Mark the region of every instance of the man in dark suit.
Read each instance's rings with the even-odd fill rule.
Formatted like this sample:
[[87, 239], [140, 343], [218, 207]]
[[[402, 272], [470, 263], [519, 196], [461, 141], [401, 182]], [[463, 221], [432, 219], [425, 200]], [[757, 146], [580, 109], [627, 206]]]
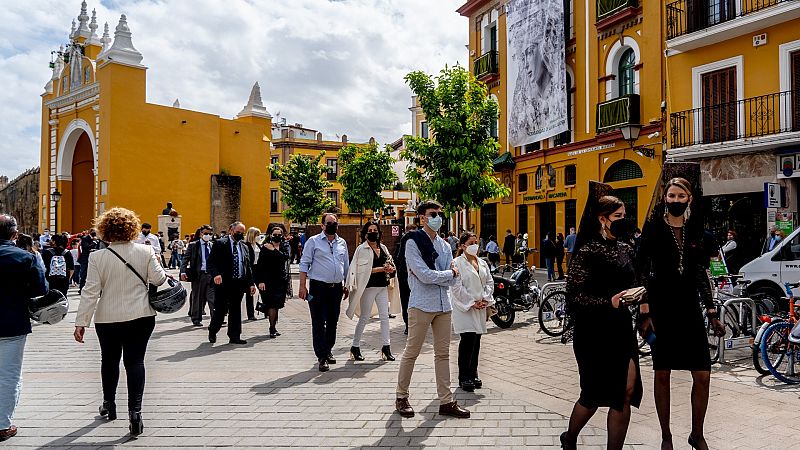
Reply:
[[197, 230], [194, 240], [188, 246], [180, 266], [180, 280], [191, 282], [191, 288], [190, 305], [188, 314], [191, 318], [193, 325], [198, 327], [202, 326], [202, 316], [204, 315], [206, 302], [209, 306], [209, 313], [213, 312], [215, 295], [213, 280], [208, 268], [212, 246], [213, 229], [208, 225], [203, 225]]
[[506, 260], [506, 264], [511, 264], [515, 250], [515, 238], [510, 229], [507, 229], [507, 234], [506, 234], [503, 246], [503, 251]]
[[209, 342], [216, 343], [216, 334], [220, 329], [226, 314], [229, 316], [227, 333], [231, 344], [247, 344], [241, 337], [241, 301], [244, 294], [249, 290], [251, 295], [255, 295], [256, 290], [252, 272], [252, 262], [255, 256], [252, 248], [244, 243], [245, 225], [237, 221], [230, 225], [228, 235], [214, 242], [212, 247], [208, 269], [215, 285], [215, 300], [209, 331]]

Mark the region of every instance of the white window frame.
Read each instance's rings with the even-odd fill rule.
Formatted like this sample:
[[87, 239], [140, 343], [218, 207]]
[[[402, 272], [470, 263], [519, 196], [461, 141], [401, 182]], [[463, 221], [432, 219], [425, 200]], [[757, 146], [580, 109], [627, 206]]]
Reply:
[[498, 142], [500, 139], [500, 114], [501, 112], [500, 105], [498, 97], [494, 94], [490, 92], [489, 97], [491, 99], [497, 104], [498, 108], [498, 117], [496, 122], [497, 138]]
[[498, 18], [499, 18], [499, 12], [496, 8], [488, 12], [481, 17], [480, 33], [480, 44], [481, 54], [476, 56], [479, 57], [488, 52], [491, 48], [490, 43], [487, 38], [489, 35], [489, 31], [493, 26], [497, 28], [498, 50], [500, 46], [500, 38]]
[[[713, 62], [692, 68], [692, 108], [699, 111], [695, 116], [693, 125], [695, 141], [702, 142], [703, 138], [702, 131], [702, 125], [703, 121], [701, 108], [703, 103], [702, 90], [702, 76], [708, 73], [732, 67], [735, 67], [736, 71], [737, 95], [736, 100], [740, 101], [744, 99], [744, 63], [742, 54], [737, 56]], [[737, 135], [742, 136], [744, 129], [744, 106], [742, 102], [739, 107], [737, 113]]]
[[[784, 92], [791, 91], [791, 54], [800, 50], [800, 40], [779, 44], [779, 63], [780, 85], [780, 92]], [[780, 113], [780, 123], [781, 129], [787, 130], [791, 130], [793, 125], [792, 120], [792, 113], [786, 114]], [[792, 104], [792, 94], [790, 92], [786, 103], [791, 111]]]
[[[606, 94], [606, 100], [614, 99], [619, 97], [618, 70], [620, 60], [623, 54], [629, 49], [633, 50], [635, 57], [635, 65], [641, 64], [641, 52], [637, 42], [633, 37], [627, 36], [623, 36], [623, 38], [616, 41], [612, 46], [607, 55], [606, 64], [606, 76], [614, 75], [614, 80], [605, 80]], [[640, 70], [634, 69], [634, 94], [640, 94]]]

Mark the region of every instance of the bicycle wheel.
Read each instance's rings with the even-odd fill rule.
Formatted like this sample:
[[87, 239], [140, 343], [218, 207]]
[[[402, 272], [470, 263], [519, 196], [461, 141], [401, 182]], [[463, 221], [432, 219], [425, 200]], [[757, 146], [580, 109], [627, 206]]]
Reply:
[[704, 307], [702, 311], [707, 337], [707, 341], [710, 358], [712, 364], [717, 362], [719, 358], [720, 354], [720, 346], [725, 344], [724, 343], [721, 338], [715, 335], [707, 316], [705, 308]]
[[562, 291], [554, 291], [545, 297], [542, 301], [538, 313], [538, 318], [540, 327], [547, 335], [556, 337], [560, 336], [564, 333], [567, 320], [565, 309], [566, 305], [566, 294]]
[[761, 344], [762, 360], [766, 368], [779, 380], [785, 383], [792, 384], [800, 383], [800, 346], [789, 342], [788, 337], [793, 325], [788, 322], [779, 322], [769, 326], [765, 332]]

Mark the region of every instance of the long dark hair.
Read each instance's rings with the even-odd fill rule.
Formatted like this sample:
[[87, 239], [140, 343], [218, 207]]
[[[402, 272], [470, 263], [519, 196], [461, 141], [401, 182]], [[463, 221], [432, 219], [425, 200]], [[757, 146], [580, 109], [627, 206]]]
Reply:
[[362, 228], [360, 233], [361, 241], [363, 242], [367, 240], [366, 235], [367, 237], [369, 227], [375, 225], [378, 231], [378, 240], [376, 241], [378, 244], [381, 242], [382, 234], [379, 223], [373, 220], [372, 220], [365, 223]]
[[625, 205], [619, 198], [610, 195], [606, 195], [599, 198], [589, 211], [583, 215], [576, 238], [574, 253], [578, 252], [581, 246], [592, 240], [601, 236], [601, 225], [599, 221], [599, 217], [608, 217], [613, 213]]
[[23, 233], [19, 233], [16, 240], [16, 246], [33, 254], [36, 254], [37, 252], [33, 244], [33, 240], [31, 236]]
[[457, 250], [456, 256], [460, 256], [464, 251], [463, 247], [466, 243], [471, 237], [476, 237], [475, 233], [468, 231], [466, 231], [461, 234], [459, 241], [459, 246]]

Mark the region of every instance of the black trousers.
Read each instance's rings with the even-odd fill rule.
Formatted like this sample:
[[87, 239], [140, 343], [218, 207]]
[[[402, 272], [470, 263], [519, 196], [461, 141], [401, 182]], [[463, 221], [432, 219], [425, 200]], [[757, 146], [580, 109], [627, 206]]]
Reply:
[[480, 347], [481, 334], [470, 332], [460, 334], [461, 337], [458, 352], [459, 382], [477, 379], [478, 377], [477, 371]]
[[250, 294], [249, 289], [245, 294], [246, 311], [248, 319], [255, 319], [254, 296]]
[[564, 277], [563, 268], [564, 256], [562, 255], [560, 256], [556, 256], [556, 261], [557, 271], [559, 279], [563, 279]]
[[219, 332], [226, 315], [228, 315], [227, 335], [232, 340], [236, 340], [240, 339], [241, 333], [241, 305], [242, 297], [249, 287], [247, 283], [243, 278], [238, 280], [223, 280], [222, 285], [215, 285], [214, 307], [209, 328], [209, 332], [215, 335]]
[[335, 343], [338, 320], [340, 313], [343, 292], [342, 283], [335, 284], [323, 283], [312, 279], [309, 284], [309, 295], [308, 302], [312, 324], [313, 349], [318, 360], [325, 358], [330, 354]]
[[65, 277], [49, 277], [47, 280], [49, 284], [49, 288], [55, 290], [59, 291], [66, 297], [69, 286], [70, 280]]
[[402, 308], [402, 316], [407, 328], [408, 324], [408, 307], [410, 296], [410, 288], [408, 284], [408, 279], [407, 275], [405, 276], [398, 275], [398, 280], [400, 297]]
[[115, 402], [116, 392], [120, 374], [119, 365], [121, 357], [125, 367], [128, 389], [128, 411], [141, 411], [142, 400], [145, 383], [145, 372], [144, 359], [149, 339], [154, 329], [155, 323], [155, 315], [124, 322], [108, 323], [97, 323], [95, 326], [101, 350], [101, 375], [104, 401]]

